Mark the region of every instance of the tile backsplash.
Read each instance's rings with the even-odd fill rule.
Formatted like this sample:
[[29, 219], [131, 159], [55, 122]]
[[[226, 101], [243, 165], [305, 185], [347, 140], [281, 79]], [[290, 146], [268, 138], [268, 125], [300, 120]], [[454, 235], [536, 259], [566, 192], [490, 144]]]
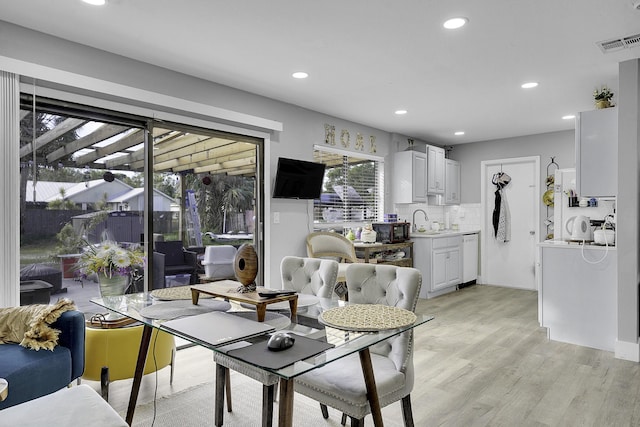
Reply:
[[[478, 230], [481, 226], [481, 216], [482, 208], [480, 203], [475, 204], [465, 204], [449, 206], [431, 206], [427, 204], [404, 204], [396, 205], [395, 209], [398, 216], [399, 221], [413, 222], [413, 212], [417, 209], [423, 209], [427, 214], [429, 221], [436, 221], [440, 223], [440, 228], [444, 228], [448, 216], [450, 226], [454, 224], [458, 224], [460, 230]], [[416, 213], [416, 222], [418, 226], [426, 225], [423, 213]]]

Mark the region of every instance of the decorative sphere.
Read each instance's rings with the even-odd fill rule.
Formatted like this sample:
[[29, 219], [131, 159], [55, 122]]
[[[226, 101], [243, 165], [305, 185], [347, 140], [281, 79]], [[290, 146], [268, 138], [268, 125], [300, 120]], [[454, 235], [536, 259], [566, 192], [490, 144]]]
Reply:
[[245, 286], [251, 285], [255, 280], [258, 270], [258, 257], [253, 245], [245, 243], [246, 244], [241, 245], [236, 254], [234, 260], [234, 270], [236, 278]]

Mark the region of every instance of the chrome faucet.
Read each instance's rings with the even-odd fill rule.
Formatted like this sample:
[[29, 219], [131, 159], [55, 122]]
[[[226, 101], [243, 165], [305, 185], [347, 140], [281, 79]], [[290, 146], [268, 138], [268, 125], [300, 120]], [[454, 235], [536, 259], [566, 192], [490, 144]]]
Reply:
[[415, 220], [415, 216], [417, 212], [421, 212], [424, 214], [425, 220], [425, 221], [429, 222], [428, 217], [426, 211], [425, 211], [422, 209], [418, 209], [414, 211], [412, 216], [413, 226], [413, 231], [417, 231], [417, 226]]

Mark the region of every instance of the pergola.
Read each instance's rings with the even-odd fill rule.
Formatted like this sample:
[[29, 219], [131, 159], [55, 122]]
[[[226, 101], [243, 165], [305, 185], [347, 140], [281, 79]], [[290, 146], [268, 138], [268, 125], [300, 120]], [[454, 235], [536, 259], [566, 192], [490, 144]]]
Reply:
[[[127, 126], [106, 123], [98, 124], [89, 120], [74, 118], [67, 118], [32, 141], [25, 144], [20, 148], [20, 157], [22, 161], [33, 160], [34, 148], [36, 153], [35, 159], [36, 163], [68, 167], [141, 172], [144, 168], [144, 130]], [[152, 132], [154, 173], [177, 173], [184, 172], [253, 176], [256, 170], [256, 144], [241, 136], [219, 133], [190, 133], [185, 131], [154, 127]], [[44, 155], [38, 154], [44, 152], [48, 145], [73, 132], [88, 128], [92, 129], [80, 137]], [[21, 120], [29, 111], [21, 110]]]

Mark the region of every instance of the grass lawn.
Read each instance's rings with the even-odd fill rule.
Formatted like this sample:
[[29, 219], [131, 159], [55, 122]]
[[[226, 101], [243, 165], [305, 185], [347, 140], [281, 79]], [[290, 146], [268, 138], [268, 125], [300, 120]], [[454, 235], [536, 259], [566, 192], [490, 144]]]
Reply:
[[43, 240], [36, 242], [30, 242], [29, 244], [21, 245], [20, 252], [20, 265], [23, 266], [35, 263], [59, 263], [57, 256], [57, 248], [58, 242], [53, 238], [51, 239]]

